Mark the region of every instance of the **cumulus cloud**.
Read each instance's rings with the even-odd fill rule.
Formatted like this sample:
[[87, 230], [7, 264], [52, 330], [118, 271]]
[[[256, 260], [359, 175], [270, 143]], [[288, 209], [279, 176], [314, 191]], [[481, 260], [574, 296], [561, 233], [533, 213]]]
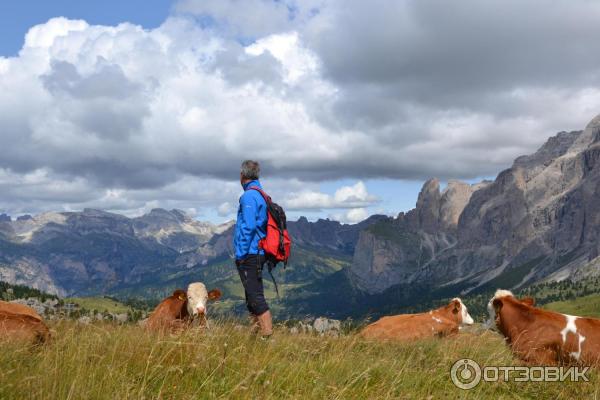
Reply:
[[[98, 26], [59, 17], [31, 28], [17, 57], [0, 58], [0, 182], [5, 194], [0, 204], [7, 211], [99, 205], [135, 213], [150, 206], [211, 207], [221, 215], [229, 215], [240, 185], [232, 181], [242, 159], [258, 158], [277, 195], [293, 210], [345, 208], [357, 215], [376, 202], [362, 182], [371, 178], [424, 179], [434, 176], [444, 179], [495, 175], [517, 156], [531, 152], [557, 131], [580, 129], [600, 110], [600, 24], [600, 4], [580, 0], [549, 5], [541, 0], [465, 1], [454, 3], [438, 0], [387, 1], [297, 0], [181, 0], [161, 26], [152, 30], [126, 23], [115, 26]], [[319, 192], [319, 181], [360, 180], [359, 184], [328, 194]]]
[[338, 213], [330, 214], [329, 218], [333, 220], [338, 221], [343, 223], [354, 224], [360, 222], [364, 220], [369, 217], [369, 212], [364, 208], [353, 208], [344, 213]]
[[77, 211], [86, 208], [99, 208], [134, 216], [147, 212], [156, 207], [173, 208], [189, 210], [191, 215], [203, 216], [206, 210], [239, 196], [240, 190], [239, 183], [210, 179], [202, 179], [192, 176], [185, 176], [177, 181], [158, 188], [106, 188], [95, 184], [83, 178], [61, 177], [43, 168], [23, 175], [0, 168], [0, 191], [3, 195], [0, 199], [0, 210], [6, 210], [13, 214], [52, 211]]
[[235, 212], [235, 209], [233, 205], [229, 202], [225, 202], [221, 204], [220, 204], [218, 208], [217, 207], [218, 214], [219, 216], [224, 217], [231, 215]]
[[334, 195], [330, 195], [321, 192], [309, 190], [305, 190], [298, 192], [290, 193], [284, 201], [286, 208], [292, 210], [323, 209], [342, 208], [349, 208], [366, 207], [379, 201], [375, 196], [369, 194], [365, 185], [361, 180], [352, 186], [344, 186], [335, 191]]

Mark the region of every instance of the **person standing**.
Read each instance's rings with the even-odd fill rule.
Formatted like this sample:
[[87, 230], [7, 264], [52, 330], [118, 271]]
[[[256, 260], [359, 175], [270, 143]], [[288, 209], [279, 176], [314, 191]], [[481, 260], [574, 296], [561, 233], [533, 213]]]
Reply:
[[259, 248], [259, 241], [265, 237], [268, 219], [266, 202], [258, 190], [248, 190], [253, 187], [262, 189], [259, 179], [260, 167], [258, 161], [246, 160], [241, 164], [240, 182], [245, 192], [240, 196], [234, 238], [235, 262], [245, 293], [246, 306], [249, 311], [253, 330], [258, 331], [264, 339], [268, 338], [273, 334], [271, 313], [265, 298], [262, 274], [264, 265], [266, 261], [264, 251]]

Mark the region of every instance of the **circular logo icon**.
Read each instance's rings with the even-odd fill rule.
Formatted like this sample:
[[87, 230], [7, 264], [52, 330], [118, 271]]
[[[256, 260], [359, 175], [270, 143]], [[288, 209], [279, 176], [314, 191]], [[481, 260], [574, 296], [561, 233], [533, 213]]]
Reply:
[[452, 382], [459, 388], [466, 390], [471, 389], [478, 385], [481, 380], [482, 372], [478, 363], [470, 359], [460, 359], [453, 364], [450, 373]]

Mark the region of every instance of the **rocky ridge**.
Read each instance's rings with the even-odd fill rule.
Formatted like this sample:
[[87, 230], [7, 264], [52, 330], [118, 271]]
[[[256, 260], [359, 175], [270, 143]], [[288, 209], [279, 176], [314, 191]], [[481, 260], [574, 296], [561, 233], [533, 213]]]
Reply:
[[430, 179], [424, 184], [414, 209], [405, 214], [401, 213], [395, 220], [376, 224], [361, 232], [351, 268], [347, 272], [348, 278], [360, 289], [370, 294], [380, 293], [395, 285], [425, 282], [433, 286], [457, 285], [464, 293], [501, 282], [513, 288], [549, 279], [563, 279], [600, 273], [589, 265], [595, 265], [600, 249], [600, 122], [600, 115], [591, 121], [583, 131], [562, 132], [552, 137], [534, 154], [517, 158], [510, 168], [501, 172], [493, 182], [483, 182], [473, 185], [451, 181], [442, 192], [437, 179]]

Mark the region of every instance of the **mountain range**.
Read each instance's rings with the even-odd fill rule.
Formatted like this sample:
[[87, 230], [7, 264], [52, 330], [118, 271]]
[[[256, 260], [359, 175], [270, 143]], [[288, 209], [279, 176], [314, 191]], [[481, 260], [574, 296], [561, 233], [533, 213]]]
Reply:
[[[294, 243], [292, 259], [287, 270], [278, 269], [276, 275], [283, 292], [282, 300], [274, 302], [279, 313], [285, 315], [325, 314], [339, 317], [381, 313], [445, 297], [479, 292], [497, 287], [520, 288], [546, 281], [586, 279], [600, 275], [600, 119], [598, 115], [581, 131], [561, 132], [552, 137], [535, 153], [517, 158], [511, 167], [499, 173], [495, 180], [471, 184], [450, 180], [442, 190], [439, 179], [429, 179], [422, 187], [414, 209], [394, 217], [375, 215], [360, 223], [351, 225], [329, 220], [308, 221], [305, 217], [288, 223]], [[86, 209], [81, 212], [50, 213], [13, 219], [5, 214], [0, 215], [0, 280], [30, 286], [63, 296], [109, 294], [124, 297], [158, 298], [176, 287], [198, 279], [223, 289], [231, 307], [240, 309], [243, 295], [232, 260], [233, 222], [217, 225], [197, 221], [179, 210], [155, 209], [142, 217], [132, 218], [98, 210]]]

